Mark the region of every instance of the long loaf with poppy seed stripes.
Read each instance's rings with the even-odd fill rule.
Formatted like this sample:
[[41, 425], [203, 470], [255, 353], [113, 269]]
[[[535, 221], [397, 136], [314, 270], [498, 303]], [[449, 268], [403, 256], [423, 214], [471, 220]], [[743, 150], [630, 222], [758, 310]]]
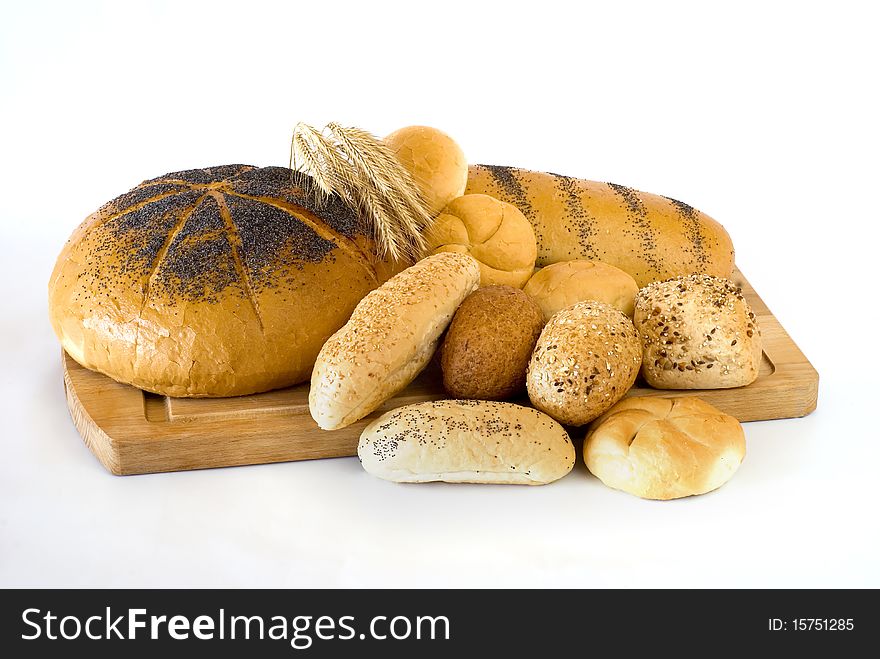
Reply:
[[651, 282], [689, 274], [705, 274], [730, 278], [734, 263], [734, 249], [729, 235], [718, 222], [683, 202], [611, 183], [603, 183], [503, 166], [471, 165], [465, 193], [486, 194], [515, 206], [533, 223], [538, 249], [537, 265], [541, 267], [563, 261], [578, 259], [597, 260], [616, 266], [631, 275], [641, 287]]

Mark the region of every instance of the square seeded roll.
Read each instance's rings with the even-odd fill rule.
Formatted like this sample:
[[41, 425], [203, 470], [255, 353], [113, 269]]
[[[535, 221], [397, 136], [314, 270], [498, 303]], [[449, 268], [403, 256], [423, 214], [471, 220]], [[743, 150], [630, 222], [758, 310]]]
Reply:
[[757, 378], [762, 352], [761, 336], [755, 316], [744, 297], [740, 288], [727, 279], [706, 275], [689, 275], [647, 285], [638, 292], [633, 322], [643, 344], [642, 375], [651, 387], [666, 389], [713, 389], [738, 387], [750, 384]]

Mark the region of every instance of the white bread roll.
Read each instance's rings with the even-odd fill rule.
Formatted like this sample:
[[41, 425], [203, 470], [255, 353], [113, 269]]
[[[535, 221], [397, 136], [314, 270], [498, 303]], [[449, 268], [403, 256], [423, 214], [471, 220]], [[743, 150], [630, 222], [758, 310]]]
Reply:
[[384, 138], [385, 142], [395, 154], [399, 162], [409, 171], [427, 204], [431, 215], [436, 215], [452, 200], [463, 195], [467, 183], [468, 173], [467, 161], [461, 148], [450, 136], [436, 128], [415, 125], [398, 129]]
[[579, 260], [572, 260], [549, 265], [534, 273], [523, 288], [524, 292], [533, 298], [541, 308], [546, 322], [556, 313], [581, 301], [593, 300], [608, 303], [632, 319], [635, 301], [639, 287], [630, 275], [614, 266], [597, 261]]
[[471, 256], [454, 253], [445, 253], [428, 257], [393, 277], [361, 300], [348, 322], [325, 343], [319, 354], [312, 374], [309, 401], [311, 415], [320, 427], [326, 430], [342, 428], [364, 417], [408, 385], [428, 364], [457, 307], [479, 284], [479, 265]]
[[702, 494], [718, 488], [730, 479], [738, 468], [745, 455], [745, 440], [742, 427], [737, 420], [698, 398], [633, 397], [622, 400], [591, 425], [584, 443], [584, 460], [589, 470], [608, 486], [643, 498], [664, 500]]
[[748, 385], [757, 379], [762, 355], [762, 341], [755, 314], [751, 310], [739, 287], [729, 280], [705, 275], [692, 275], [651, 284], [640, 290], [636, 302], [634, 322], [643, 344], [642, 374], [650, 386], [663, 389], [710, 389], [729, 388]]
[[575, 461], [574, 447], [565, 429], [548, 416], [534, 409], [508, 403], [465, 400], [447, 400], [415, 404], [392, 410], [374, 421], [362, 432], [358, 447], [358, 456], [365, 470], [377, 477], [396, 482], [428, 482], [432, 481], [540, 485], [554, 481], [568, 474]]
[[436, 219], [425, 235], [431, 253], [450, 251], [471, 254], [481, 265], [481, 285], [507, 285], [520, 289], [533, 274], [536, 256], [536, 243], [532, 226], [516, 207], [484, 195], [464, 195], [453, 200]]

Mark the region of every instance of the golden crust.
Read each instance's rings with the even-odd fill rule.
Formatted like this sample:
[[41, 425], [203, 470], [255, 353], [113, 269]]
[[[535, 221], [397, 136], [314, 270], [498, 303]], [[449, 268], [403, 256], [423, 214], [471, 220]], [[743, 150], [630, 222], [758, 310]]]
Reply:
[[665, 500], [700, 494], [716, 489], [729, 480], [738, 468], [745, 455], [745, 438], [740, 422], [698, 398], [631, 397], [621, 401], [592, 423], [584, 441], [584, 460], [589, 470], [608, 486], [644, 498]]
[[536, 301], [541, 308], [546, 322], [559, 311], [581, 301], [593, 300], [606, 303], [618, 309], [627, 316], [632, 318], [638, 286], [632, 277], [618, 268], [598, 261], [575, 260], [556, 263], [540, 269], [529, 280], [522, 289]]
[[471, 165], [466, 192], [487, 194], [517, 207], [533, 225], [538, 249], [537, 266], [578, 259], [597, 260], [616, 266], [631, 275], [640, 286], [684, 274], [703, 273], [724, 277], [731, 276], [734, 262], [734, 250], [729, 236], [717, 221], [682, 202], [616, 185], [509, 167]]
[[425, 126], [409, 126], [397, 130], [383, 138], [402, 165], [409, 171], [428, 205], [430, 214], [437, 215], [450, 201], [464, 194], [468, 173], [467, 162], [464, 154], [458, 144], [448, 135], [438, 129]]
[[437, 218], [426, 236], [431, 253], [450, 251], [471, 254], [481, 265], [481, 285], [501, 284], [521, 289], [532, 274], [537, 253], [534, 233], [530, 223], [513, 205], [499, 201], [486, 195], [471, 194], [455, 198]]

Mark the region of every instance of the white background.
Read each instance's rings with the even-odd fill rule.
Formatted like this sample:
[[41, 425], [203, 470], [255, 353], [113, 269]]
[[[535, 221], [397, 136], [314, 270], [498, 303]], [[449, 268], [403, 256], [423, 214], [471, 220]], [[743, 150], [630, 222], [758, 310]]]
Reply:
[[[876, 407], [878, 210], [878, 41], [868, 2], [612, 3], [535, 2], [339, 3], [236, 3], [4, 2], [0, 19], [0, 281], [3, 285], [0, 492], [0, 586], [880, 586], [877, 477], [880, 449]], [[355, 124], [381, 135], [413, 122], [438, 126], [457, 138], [471, 161], [510, 164], [625, 184], [687, 201], [724, 223], [735, 241], [739, 266], [821, 374], [819, 410], [805, 419], [747, 424], [748, 456], [734, 480], [713, 495], [665, 503], [643, 501], [608, 489], [581, 468], [546, 488], [391, 484], [367, 476], [354, 458], [122, 478], [110, 476], [82, 444], [66, 412], [57, 341], [47, 321], [46, 284], [56, 256], [71, 230], [96, 207], [146, 178], [179, 169], [229, 163], [287, 164], [290, 129], [300, 120]]]

